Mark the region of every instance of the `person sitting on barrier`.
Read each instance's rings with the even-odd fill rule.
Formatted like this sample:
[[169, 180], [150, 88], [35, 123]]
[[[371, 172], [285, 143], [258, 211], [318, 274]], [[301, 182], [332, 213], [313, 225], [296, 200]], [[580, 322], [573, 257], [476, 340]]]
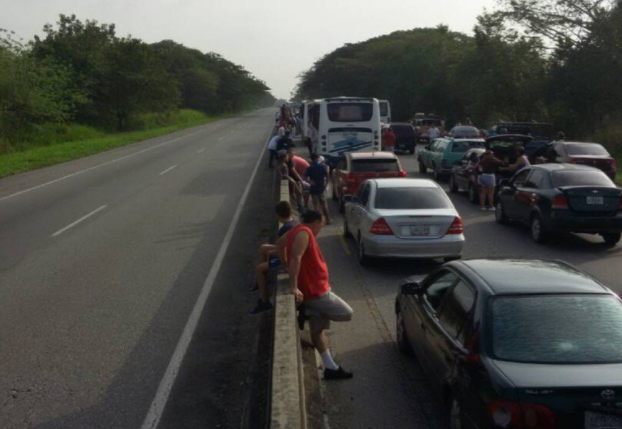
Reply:
[[310, 209], [301, 218], [302, 224], [293, 227], [277, 245], [279, 249], [284, 243], [289, 277], [289, 286], [295, 297], [295, 302], [301, 305], [300, 312], [308, 317], [313, 345], [321, 355], [324, 365], [324, 380], [352, 378], [353, 374], [346, 371], [335, 363], [329, 351], [328, 340], [324, 331], [329, 328], [331, 321], [351, 321], [354, 312], [351, 307], [331, 290], [328, 280], [328, 269], [318, 245], [316, 238], [323, 226], [321, 213]]
[[[273, 307], [269, 299], [267, 285], [268, 281], [267, 276], [270, 269], [279, 267], [281, 264], [276, 244], [262, 244], [259, 249], [259, 256], [260, 262], [257, 266], [255, 271], [256, 275], [256, 283], [251, 287], [251, 291], [259, 290], [260, 296], [255, 307], [250, 312], [250, 314], [257, 314], [272, 309]], [[275, 209], [278, 220], [282, 225], [278, 231], [277, 235], [279, 239], [286, 234], [291, 228], [297, 224], [292, 215], [292, 208], [289, 202], [282, 201], [276, 204]]]
[[288, 155], [286, 151], [282, 150], [283, 151], [279, 151], [279, 163], [278, 170], [281, 180], [287, 180], [289, 183], [290, 192], [294, 197], [298, 206], [298, 210], [301, 214], [307, 210], [304, 204], [303, 193], [302, 184], [301, 186], [302, 181], [298, 182], [290, 175], [290, 169], [288, 165]]
[[269, 142], [267, 147], [269, 152], [269, 167], [267, 168], [273, 168], [273, 163], [275, 159], [276, 161], [277, 155], [277, 143], [280, 138], [278, 135], [274, 135]]

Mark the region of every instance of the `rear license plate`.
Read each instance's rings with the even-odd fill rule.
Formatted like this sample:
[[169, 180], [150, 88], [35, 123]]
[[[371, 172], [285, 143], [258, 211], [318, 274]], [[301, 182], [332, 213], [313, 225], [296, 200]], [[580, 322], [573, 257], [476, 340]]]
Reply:
[[586, 411], [585, 414], [585, 429], [622, 429], [622, 416]]
[[600, 205], [604, 204], [604, 201], [602, 196], [587, 196], [586, 199], [587, 204], [594, 205]]
[[420, 226], [411, 226], [410, 228], [410, 232], [412, 236], [425, 236], [429, 235], [430, 231], [430, 229], [428, 225], [424, 225]]

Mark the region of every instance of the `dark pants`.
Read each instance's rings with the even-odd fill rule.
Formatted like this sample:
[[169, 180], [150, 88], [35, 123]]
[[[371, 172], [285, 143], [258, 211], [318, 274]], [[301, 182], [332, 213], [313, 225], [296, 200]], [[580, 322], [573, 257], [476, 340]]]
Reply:
[[269, 168], [273, 168], [273, 163], [274, 161], [277, 157], [277, 151], [275, 150], [269, 150]]

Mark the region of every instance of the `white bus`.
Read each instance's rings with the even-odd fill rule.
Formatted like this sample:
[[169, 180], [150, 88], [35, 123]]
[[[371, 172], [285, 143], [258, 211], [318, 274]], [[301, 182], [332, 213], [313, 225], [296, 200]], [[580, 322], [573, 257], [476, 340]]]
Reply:
[[390, 124], [391, 122], [391, 109], [390, 102], [387, 100], [379, 100], [380, 112], [380, 119], [381, 123], [386, 124]]
[[319, 104], [319, 118], [317, 139], [312, 139], [313, 145], [313, 151], [325, 157], [331, 167], [335, 166], [344, 153], [358, 150], [381, 151], [380, 111], [378, 100], [374, 98], [352, 97], [335, 97], [322, 100]]
[[[311, 130], [311, 124], [314, 120], [314, 115], [317, 116], [315, 112], [318, 108], [320, 101], [322, 100], [319, 99], [315, 100], [305, 100], [302, 102], [300, 114], [301, 114], [302, 127], [301, 127], [303, 143], [307, 146], [307, 142], [311, 142], [313, 135], [313, 130]], [[314, 130], [317, 131], [317, 124]]]

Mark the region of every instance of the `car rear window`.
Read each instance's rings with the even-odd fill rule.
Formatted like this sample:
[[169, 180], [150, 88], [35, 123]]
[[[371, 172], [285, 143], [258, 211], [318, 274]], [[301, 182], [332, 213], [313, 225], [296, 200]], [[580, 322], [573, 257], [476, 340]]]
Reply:
[[396, 159], [358, 159], [353, 161], [353, 172], [376, 172], [399, 171], [399, 167]]
[[576, 186], [591, 186], [614, 187], [613, 182], [603, 173], [599, 171], [575, 170], [577, 171], [562, 171], [554, 172], [552, 176], [553, 184], [554, 187]]
[[423, 188], [419, 187], [405, 188], [379, 188], [376, 194], [375, 204], [375, 208], [380, 209], [438, 209], [451, 208], [452, 204], [442, 189], [436, 188]]
[[483, 142], [473, 141], [454, 141], [453, 143], [451, 152], [456, 153], [463, 153], [470, 149], [484, 147], [484, 143]]
[[362, 122], [371, 120], [373, 113], [373, 103], [332, 103], [327, 106], [329, 120], [335, 122]]
[[392, 125], [391, 128], [396, 135], [396, 136], [405, 137], [410, 137], [415, 135], [415, 133], [413, 127], [408, 125], [404, 126], [398, 126]]
[[622, 304], [612, 295], [559, 295], [537, 296], [526, 296], [500, 297], [492, 299], [492, 350], [495, 358], [509, 361], [531, 363], [564, 364], [622, 362]]
[[602, 146], [598, 144], [567, 144], [566, 147], [568, 155], [573, 156], [583, 155], [587, 155], [610, 156], [606, 149]]
[[383, 116], [387, 116], [388, 114], [388, 103], [384, 102], [380, 102], [379, 105], [380, 111], [380, 115]]

